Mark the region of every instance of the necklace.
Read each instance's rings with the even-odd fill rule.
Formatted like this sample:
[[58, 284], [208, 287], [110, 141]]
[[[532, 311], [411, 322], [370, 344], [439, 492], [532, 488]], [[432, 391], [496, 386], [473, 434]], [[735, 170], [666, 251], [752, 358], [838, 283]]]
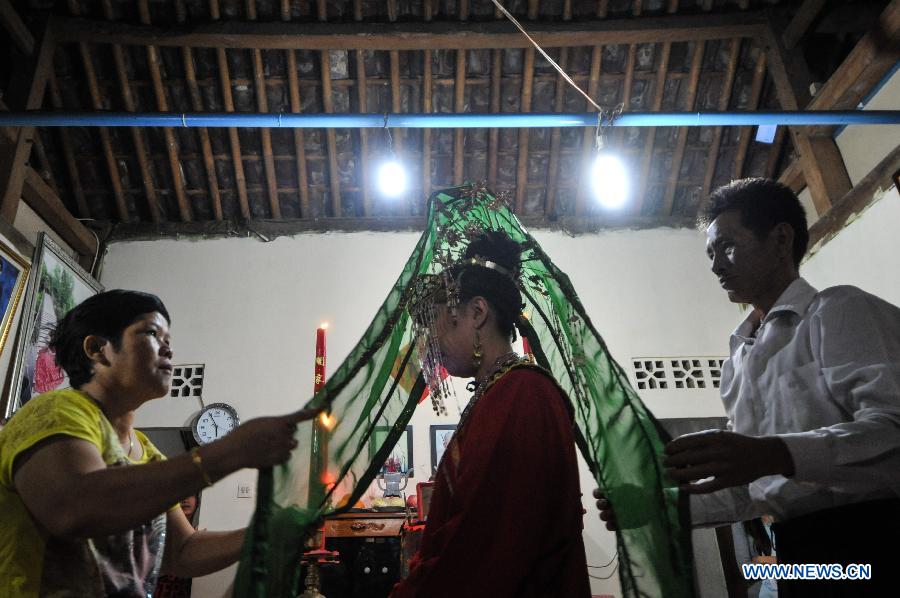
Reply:
[[457, 434], [462, 428], [466, 421], [471, 410], [484, 394], [490, 386], [516, 364], [524, 361], [530, 363], [530, 361], [511, 351], [499, 357], [492, 366], [491, 373], [479, 382], [476, 385], [471, 399], [461, 415], [460, 422], [457, 428]]

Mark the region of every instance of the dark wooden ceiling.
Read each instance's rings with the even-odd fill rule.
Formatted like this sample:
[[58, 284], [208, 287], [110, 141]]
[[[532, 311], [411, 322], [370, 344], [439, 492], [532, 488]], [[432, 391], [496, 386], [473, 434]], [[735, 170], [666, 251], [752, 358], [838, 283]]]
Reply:
[[[627, 226], [681, 225], [694, 218], [700, 202], [712, 187], [742, 176], [777, 176], [787, 167], [793, 148], [782, 127], [771, 144], [756, 142], [754, 127], [614, 128], [609, 141], [625, 160], [632, 177], [632, 198], [622, 214], [607, 214], [594, 204], [585, 182], [583, 166], [594, 145], [593, 129], [392, 129], [393, 148], [410, 172], [411, 190], [398, 201], [381, 197], [374, 184], [374, 166], [387, 150], [387, 134], [378, 129], [75, 128], [38, 130], [31, 164], [76, 217], [111, 223], [149, 223], [163, 227], [170, 223], [261, 220], [310, 221], [338, 229], [351, 219], [370, 218], [388, 224], [422, 217], [426, 198], [434, 190], [483, 179], [495, 192], [505, 192], [522, 220], [537, 224], [581, 218]], [[69, 0], [26, 0], [12, 4], [34, 30], [51, 14], [57, 43], [44, 108], [70, 111], [370, 113], [585, 112], [591, 108], [498, 12], [489, 0], [282, 0]], [[781, 110], [766, 53], [779, 37], [777, 22], [788, 22], [801, 6], [800, 0], [505, 0], [506, 6], [587, 93], [605, 109], [622, 104], [627, 111]], [[820, 46], [815, 68], [832, 70], [869, 24], [848, 21], [845, 29], [833, 23], [812, 42]], [[15, 50], [9, 42], [0, 77], [4, 89], [15, 85]], [[877, 13], [887, 2], [856, 2], [859, 12]], [[836, 53], [831, 67], [821, 53]], [[795, 55], [810, 50], [798, 43]]]

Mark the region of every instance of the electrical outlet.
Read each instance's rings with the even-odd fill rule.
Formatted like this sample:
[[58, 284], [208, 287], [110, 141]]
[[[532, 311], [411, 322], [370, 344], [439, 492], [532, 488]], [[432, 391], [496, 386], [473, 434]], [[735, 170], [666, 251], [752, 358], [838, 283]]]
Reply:
[[252, 498], [253, 494], [253, 485], [248, 482], [238, 482], [237, 493], [237, 498]]

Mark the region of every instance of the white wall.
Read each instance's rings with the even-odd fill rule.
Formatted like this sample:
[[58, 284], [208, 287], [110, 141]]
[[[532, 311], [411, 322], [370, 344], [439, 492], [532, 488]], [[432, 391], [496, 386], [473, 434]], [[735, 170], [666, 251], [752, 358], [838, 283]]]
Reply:
[[[291, 410], [302, 404], [311, 394], [315, 327], [328, 320], [328, 373], [333, 372], [358, 340], [401, 270], [419, 235], [410, 233], [304, 234], [267, 243], [250, 239], [113, 243], [104, 262], [102, 281], [108, 288], [144, 289], [160, 294], [172, 313], [176, 363], [206, 363], [205, 401], [226, 401], [236, 407], [242, 419]], [[535, 236], [559, 267], [568, 273], [593, 322], [628, 372], [630, 356], [725, 355], [727, 334], [741, 317], [736, 307], [728, 303], [708, 269], [701, 233], [691, 230], [657, 230], [612, 232], [571, 238], [561, 233], [538, 231]], [[215, 529], [245, 525], [252, 511], [254, 501], [236, 498], [237, 481], [254, 481], [254, 472], [240, 472], [204, 493], [200, 526]], [[645, 401], [658, 417], [717, 416], [723, 411], [714, 389], [689, 391], [652, 391], [644, 394]], [[601, 528], [590, 494], [594, 484], [582, 462], [582, 485], [587, 509], [585, 538], [590, 565], [606, 564], [615, 555], [614, 536]], [[138, 413], [138, 426], [186, 426], [199, 407], [198, 401], [165, 398], [144, 406]], [[429, 424], [458, 420], [455, 407], [449, 406], [450, 416], [438, 419], [425, 402], [413, 417], [415, 477], [410, 483], [427, 479], [430, 474]], [[221, 596], [234, 573], [230, 572], [195, 580], [196, 596]], [[595, 593], [619, 593], [616, 576], [608, 582], [595, 581]]]

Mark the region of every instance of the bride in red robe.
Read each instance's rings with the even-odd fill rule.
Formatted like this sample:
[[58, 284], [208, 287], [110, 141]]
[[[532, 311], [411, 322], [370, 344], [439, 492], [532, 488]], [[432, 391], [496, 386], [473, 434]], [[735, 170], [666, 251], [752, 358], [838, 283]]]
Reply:
[[587, 597], [590, 591], [582, 534], [582, 506], [569, 401], [549, 373], [513, 353], [511, 343], [522, 304], [517, 285], [520, 247], [501, 233], [487, 233], [470, 244], [462, 261], [450, 269], [450, 285], [431, 294], [425, 319], [419, 304], [416, 317], [426, 321], [432, 351], [438, 348], [443, 366], [454, 376], [475, 377], [476, 388], [437, 471], [433, 496], [420, 549], [410, 564], [410, 575], [394, 587], [393, 598], [458, 596]]

